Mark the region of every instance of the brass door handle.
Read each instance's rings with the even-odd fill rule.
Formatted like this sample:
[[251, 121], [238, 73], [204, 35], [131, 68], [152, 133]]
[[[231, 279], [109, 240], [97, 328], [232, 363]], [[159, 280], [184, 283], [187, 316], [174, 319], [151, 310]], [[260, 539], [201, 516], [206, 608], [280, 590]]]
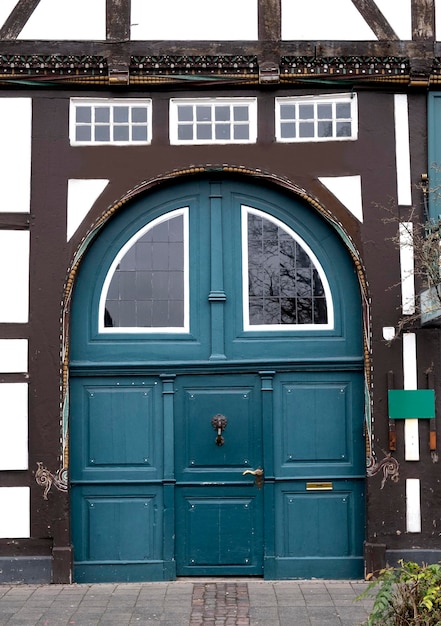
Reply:
[[245, 470], [242, 475], [244, 476], [248, 474], [253, 475], [255, 478], [255, 483], [254, 481], [255, 486], [259, 489], [261, 488], [263, 484], [263, 479], [264, 471], [262, 468], [258, 468], [254, 470]]
[[263, 469], [259, 468], [255, 469], [257, 470], [245, 470], [243, 473], [243, 475], [250, 474], [256, 476], [263, 476], [264, 472]]

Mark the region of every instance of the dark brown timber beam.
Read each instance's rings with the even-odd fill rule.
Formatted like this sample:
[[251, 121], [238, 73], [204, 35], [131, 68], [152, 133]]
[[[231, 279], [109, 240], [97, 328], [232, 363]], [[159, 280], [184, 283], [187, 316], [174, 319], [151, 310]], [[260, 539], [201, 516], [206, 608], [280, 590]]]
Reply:
[[24, 27], [29, 18], [41, 0], [19, 0], [19, 1], [0, 30], [0, 39], [16, 39]]
[[116, 41], [121, 40], [126, 41], [130, 39], [130, 17], [131, 13], [130, 8], [130, 0], [107, 0], [106, 5], [106, 36], [108, 40]]
[[398, 40], [399, 38], [389, 23], [379, 9], [374, 0], [352, 0], [354, 5], [360, 13], [376, 36], [380, 40]]
[[435, 22], [435, 13], [434, 0], [412, 0], [412, 38], [415, 40], [419, 40], [423, 39], [430, 40], [435, 40], [435, 30], [434, 26]]

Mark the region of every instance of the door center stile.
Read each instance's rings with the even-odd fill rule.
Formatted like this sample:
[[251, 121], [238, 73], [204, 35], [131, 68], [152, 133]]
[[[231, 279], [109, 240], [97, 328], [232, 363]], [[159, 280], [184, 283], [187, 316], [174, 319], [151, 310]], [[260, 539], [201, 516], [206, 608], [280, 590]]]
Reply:
[[224, 328], [226, 295], [224, 285], [224, 267], [223, 252], [224, 244], [223, 240], [224, 232], [223, 234], [222, 204], [223, 200], [221, 183], [210, 183], [209, 203], [210, 223], [210, 249], [211, 253], [210, 276], [210, 291], [208, 296], [208, 300], [210, 305], [211, 330], [211, 349], [210, 360], [219, 360], [226, 359], [225, 350], [225, 333]]

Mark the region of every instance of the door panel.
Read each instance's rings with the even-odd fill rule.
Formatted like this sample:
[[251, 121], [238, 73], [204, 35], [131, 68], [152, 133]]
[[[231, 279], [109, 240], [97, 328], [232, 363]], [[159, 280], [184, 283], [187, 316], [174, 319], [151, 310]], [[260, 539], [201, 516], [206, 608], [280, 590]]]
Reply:
[[276, 494], [276, 560], [275, 577], [285, 578], [288, 573], [290, 577], [361, 578], [363, 574], [363, 562], [362, 549], [364, 537], [364, 492], [362, 480], [354, 481], [344, 480], [320, 481], [314, 480], [279, 483]]
[[262, 512], [263, 492], [255, 487], [235, 485], [227, 487], [213, 484], [196, 487], [181, 487], [177, 489], [176, 502], [176, 543], [177, 575], [262, 575], [263, 571]]
[[162, 490], [158, 485], [132, 484], [88, 485], [76, 484], [71, 489], [72, 505], [75, 515], [72, 525], [72, 541], [75, 551], [75, 560], [74, 575], [76, 582], [99, 582], [122, 581], [160, 580], [163, 576], [161, 536], [161, 528], [163, 524], [163, 509]]
[[[242, 472], [262, 466], [262, 443], [261, 428], [262, 412], [260, 400], [259, 377], [240, 374], [230, 375], [225, 374], [216, 376], [195, 375], [177, 377], [175, 392], [175, 413], [176, 503], [177, 575], [216, 573], [261, 574], [263, 554], [262, 536], [263, 512], [263, 492], [254, 485], [254, 476]], [[212, 418], [220, 414], [226, 418], [226, 426], [222, 433], [222, 446], [216, 443], [217, 433], [212, 424]]]
[[278, 383], [275, 387], [275, 408], [278, 418], [274, 422], [276, 443], [276, 474], [288, 478], [338, 477], [363, 476], [365, 459], [364, 450], [360, 443], [363, 439], [364, 414], [363, 397], [363, 377], [361, 372], [334, 372], [304, 373], [298, 372], [289, 374], [281, 374], [276, 379]]

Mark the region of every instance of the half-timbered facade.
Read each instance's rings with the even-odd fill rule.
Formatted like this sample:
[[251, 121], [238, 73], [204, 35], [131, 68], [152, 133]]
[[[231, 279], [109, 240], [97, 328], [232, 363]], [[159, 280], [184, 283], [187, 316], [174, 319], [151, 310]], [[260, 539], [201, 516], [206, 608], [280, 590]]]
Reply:
[[437, 182], [440, 145], [441, 0], [222, 0], [161, 0], [1, 0], [0, 15], [0, 365], [0, 581], [55, 582], [170, 580], [180, 576], [248, 575], [272, 578], [356, 578], [399, 559], [441, 561], [440, 469], [437, 436], [440, 345], [435, 313], [420, 319], [419, 294], [426, 287], [418, 272], [413, 234], [425, 223], [438, 224]]

